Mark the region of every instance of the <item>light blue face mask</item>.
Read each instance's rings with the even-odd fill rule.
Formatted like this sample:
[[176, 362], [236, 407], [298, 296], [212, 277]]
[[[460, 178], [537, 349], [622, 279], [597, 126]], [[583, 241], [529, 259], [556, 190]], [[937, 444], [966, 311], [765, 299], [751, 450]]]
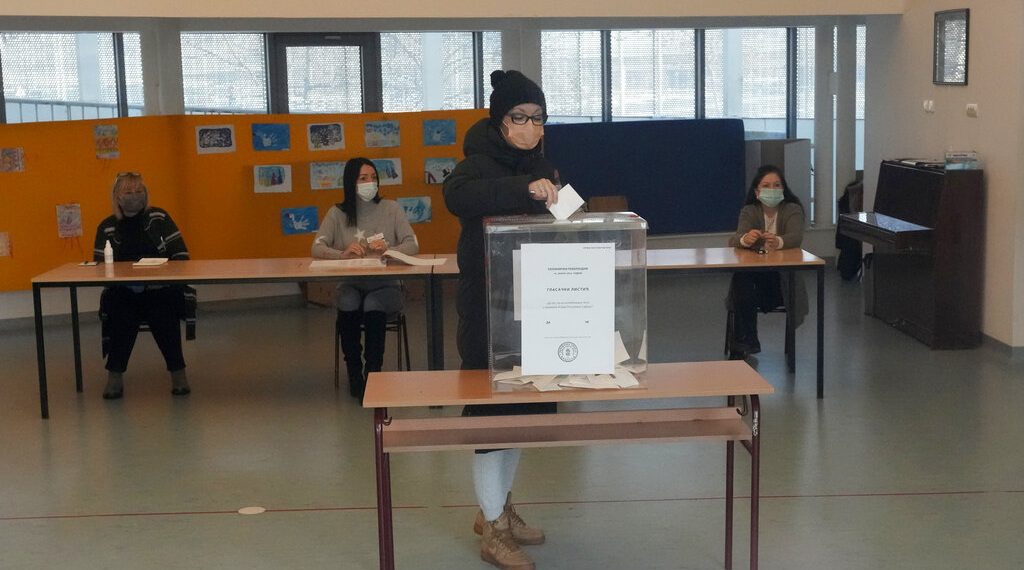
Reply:
[[784, 191], [780, 188], [760, 188], [758, 195], [758, 200], [767, 207], [773, 208], [778, 206], [784, 200]]

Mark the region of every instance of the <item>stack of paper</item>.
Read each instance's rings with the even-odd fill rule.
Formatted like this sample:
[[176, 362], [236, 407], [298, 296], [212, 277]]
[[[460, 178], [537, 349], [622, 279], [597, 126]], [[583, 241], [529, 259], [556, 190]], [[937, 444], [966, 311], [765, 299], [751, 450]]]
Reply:
[[154, 267], [162, 265], [168, 262], [168, 258], [142, 258], [137, 261], [133, 263], [133, 267]]
[[335, 260], [317, 259], [310, 262], [310, 269], [315, 270], [348, 269], [353, 268], [368, 268], [381, 267], [385, 265], [384, 261], [380, 258], [366, 258]]

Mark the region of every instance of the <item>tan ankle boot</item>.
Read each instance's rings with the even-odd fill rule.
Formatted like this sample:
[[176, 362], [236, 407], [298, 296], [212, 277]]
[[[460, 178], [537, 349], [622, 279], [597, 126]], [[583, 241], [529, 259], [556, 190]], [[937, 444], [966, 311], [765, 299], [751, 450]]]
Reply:
[[504, 514], [498, 520], [491, 522], [485, 521], [482, 527], [481, 548], [481, 559], [493, 565], [502, 570], [535, 570], [535, 564], [513, 539], [507, 519]]
[[[543, 544], [546, 538], [543, 530], [529, 526], [517, 513], [514, 506], [511, 501], [511, 495], [509, 492], [503, 512], [500, 518], [507, 520], [513, 537], [516, 542], [521, 545], [536, 545]], [[485, 519], [482, 511], [478, 510], [474, 525], [474, 532], [481, 535]]]

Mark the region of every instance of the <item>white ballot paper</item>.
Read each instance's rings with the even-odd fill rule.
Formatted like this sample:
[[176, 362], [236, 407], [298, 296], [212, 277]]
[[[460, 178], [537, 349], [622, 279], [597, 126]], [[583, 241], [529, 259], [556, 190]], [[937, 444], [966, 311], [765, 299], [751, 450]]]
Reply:
[[612, 374], [614, 370], [614, 291], [615, 245], [611, 243], [573, 243], [569, 244], [523, 244], [521, 249], [522, 297], [522, 374], [527, 375], [588, 374]]
[[583, 205], [584, 201], [574, 189], [568, 183], [559, 189], [558, 194], [558, 202], [552, 205], [548, 208], [557, 220], [565, 220]]

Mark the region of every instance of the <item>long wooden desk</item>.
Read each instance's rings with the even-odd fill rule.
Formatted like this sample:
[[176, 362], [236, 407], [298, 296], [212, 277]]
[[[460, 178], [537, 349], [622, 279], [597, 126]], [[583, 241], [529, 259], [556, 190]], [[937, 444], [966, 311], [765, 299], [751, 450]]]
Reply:
[[[761, 413], [758, 396], [774, 392], [770, 384], [742, 360], [686, 363], [652, 364], [640, 378], [640, 389], [538, 392], [532, 389], [494, 392], [486, 370], [371, 373], [362, 405], [375, 409], [374, 422], [380, 569], [391, 570], [395, 568], [390, 467], [390, 454], [401, 452], [571, 446], [606, 444], [674, 442], [690, 440], [726, 441], [725, 522], [725, 568], [732, 568], [734, 442], [739, 440], [751, 455], [750, 569], [757, 570], [758, 556], [759, 478]], [[388, 411], [395, 408], [510, 403], [647, 400], [688, 398], [697, 397], [727, 397], [726, 407], [650, 409], [511, 416], [437, 417], [414, 419], [391, 418]], [[734, 405], [736, 396], [750, 396], [750, 418], [743, 418]]]
[[[816, 394], [818, 399], [823, 399], [824, 331], [824, 260], [802, 249], [787, 249], [761, 254], [748, 249], [726, 247], [722, 248], [697, 248], [651, 249], [647, 251], [647, 271], [678, 272], [683, 274], [773, 270], [790, 272], [803, 271], [815, 271], [817, 280], [817, 327]], [[441, 285], [436, 285], [433, 290], [432, 304], [435, 317], [433, 334], [437, 339], [433, 346], [432, 362], [444, 362], [443, 328], [443, 300], [441, 296]], [[457, 257], [453, 254], [436, 255], [447, 260], [444, 264], [435, 267], [435, 280], [453, 279], [459, 276]], [[795, 350], [787, 354], [787, 364], [791, 372], [795, 371]], [[795, 298], [795, 279], [790, 279], [789, 298]], [[793, 332], [793, 319], [787, 319], [791, 339]]]
[[[44, 336], [41, 297], [41, 288], [66, 287], [70, 290], [76, 382], [76, 391], [83, 391], [77, 288], [117, 285], [216, 284], [247, 284], [293, 282], [334, 281], [357, 277], [361, 279], [422, 279], [426, 285], [428, 297], [432, 297], [432, 266], [413, 266], [397, 263], [375, 268], [310, 269], [311, 258], [274, 258], [270, 259], [242, 259], [174, 261], [155, 267], [136, 268], [129, 262], [117, 262], [108, 267], [104, 265], [86, 266], [76, 263], [66, 264], [32, 279], [41, 414], [43, 418], [49, 418]], [[435, 353], [432, 344], [436, 338], [432, 335], [426, 335], [428, 355]], [[425, 302], [427, 323], [433, 320], [433, 304]], [[421, 256], [429, 259], [433, 255]]]

